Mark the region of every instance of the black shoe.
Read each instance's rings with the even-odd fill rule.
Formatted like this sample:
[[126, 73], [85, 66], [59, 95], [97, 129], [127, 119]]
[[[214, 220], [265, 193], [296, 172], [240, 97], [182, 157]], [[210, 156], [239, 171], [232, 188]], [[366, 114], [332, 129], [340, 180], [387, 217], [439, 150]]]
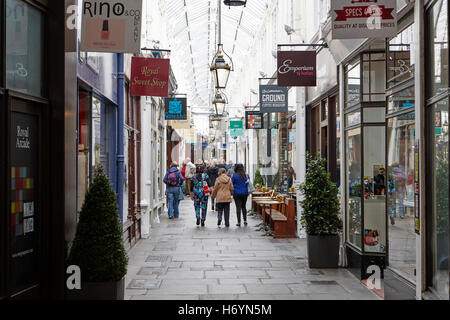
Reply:
[[240, 227], [242, 225], [239, 223], [237, 223], [236, 226]]
[[391, 225], [395, 225], [395, 221], [394, 217], [390, 216], [390, 219]]
[[205, 225], [205, 220], [202, 219], [201, 222], [201, 226], [204, 227]]
[[169, 219], [173, 219], [173, 216], [170, 216]]
[[220, 220], [219, 219], [217, 225], [220, 226], [222, 221]]
[[200, 224], [200, 218], [197, 218], [196, 223], [197, 226], [201, 225]]
[[229, 225], [225, 225], [225, 227], [229, 228], [230, 226]]
[[244, 225], [247, 226], [248, 225], [247, 221], [244, 221]]

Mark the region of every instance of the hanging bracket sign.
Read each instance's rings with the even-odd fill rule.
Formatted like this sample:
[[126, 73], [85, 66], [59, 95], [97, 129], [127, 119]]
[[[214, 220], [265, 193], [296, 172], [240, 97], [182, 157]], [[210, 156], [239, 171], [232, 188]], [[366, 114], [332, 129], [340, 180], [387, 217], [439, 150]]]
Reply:
[[317, 82], [316, 75], [317, 77], [316, 58], [316, 51], [307, 50], [309, 51], [278, 51], [277, 58], [277, 63], [278, 67], [277, 72], [278, 86], [285, 87], [295, 86], [296, 87], [315, 87]]
[[332, 24], [332, 39], [349, 39], [372, 38], [386, 38], [395, 36], [397, 33], [397, 15], [396, 6], [397, 0], [331, 0]]
[[96, 52], [131, 53], [139, 53], [141, 46], [141, 30], [142, 8], [142, 0], [84, 0], [82, 7], [81, 51]]
[[260, 112], [288, 112], [288, 89], [285, 87], [280, 87], [276, 85], [260, 85], [259, 90], [260, 108]]
[[168, 120], [187, 120], [187, 99], [185, 98], [167, 98], [164, 100], [165, 104], [165, 119]]
[[130, 91], [130, 95], [135, 96], [145, 96], [168, 97], [170, 63], [169, 59], [148, 58], [138, 57], [132, 57], [131, 70]]

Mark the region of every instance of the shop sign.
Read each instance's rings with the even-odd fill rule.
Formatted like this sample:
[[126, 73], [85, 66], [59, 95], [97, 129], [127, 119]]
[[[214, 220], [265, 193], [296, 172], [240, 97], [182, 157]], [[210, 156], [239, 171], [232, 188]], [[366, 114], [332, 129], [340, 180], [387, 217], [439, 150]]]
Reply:
[[396, 4], [397, 0], [331, 0], [332, 24], [332, 39], [350, 39], [373, 38], [388, 38], [397, 35], [397, 15]]
[[260, 112], [266, 113], [279, 112], [288, 112], [288, 89], [285, 87], [280, 87], [276, 85], [260, 85], [259, 95], [260, 103]]
[[246, 129], [262, 129], [264, 128], [263, 119], [263, 112], [247, 111], [245, 117], [246, 115]]
[[40, 148], [39, 139], [39, 116], [16, 112], [11, 112], [10, 151], [10, 169], [11, 178], [10, 182], [11, 190], [10, 215], [11, 223], [11, 287], [13, 292], [18, 292], [37, 284], [39, 280], [39, 274], [36, 267], [38, 265], [39, 253], [38, 239], [40, 235], [37, 223], [40, 217], [39, 206], [37, 202], [39, 190], [38, 178], [39, 162], [38, 156]]
[[230, 136], [235, 137], [243, 136], [244, 135], [243, 122], [242, 120], [230, 120]]
[[289, 143], [295, 143], [296, 141], [296, 131], [293, 131], [289, 132]]
[[277, 62], [278, 67], [277, 72], [278, 86], [288, 87], [292, 86], [297, 87], [307, 87], [311, 86], [315, 87], [317, 82], [316, 78], [317, 74], [316, 65], [316, 51], [278, 51]]
[[[141, 57], [132, 57], [131, 68], [130, 91], [130, 95], [135, 96], [144, 96], [167, 97], [168, 95], [170, 64], [170, 59], [143, 58]], [[177, 118], [176, 120], [181, 120]]]
[[165, 106], [165, 119], [168, 120], [187, 120], [187, 99], [185, 98], [166, 98], [165, 100], [164, 98]]
[[142, 7], [142, 0], [84, 0], [82, 8], [81, 51], [124, 53], [139, 53], [141, 48], [141, 29]]

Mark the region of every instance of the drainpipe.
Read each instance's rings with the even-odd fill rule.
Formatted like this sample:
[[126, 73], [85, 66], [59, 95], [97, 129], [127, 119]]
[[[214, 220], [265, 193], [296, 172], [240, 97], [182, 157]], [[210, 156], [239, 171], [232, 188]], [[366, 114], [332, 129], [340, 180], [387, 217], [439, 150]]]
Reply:
[[120, 53], [117, 56], [117, 67], [118, 71], [117, 78], [117, 94], [118, 106], [117, 147], [117, 188], [118, 200], [119, 216], [123, 227], [123, 195], [124, 173], [124, 54]]

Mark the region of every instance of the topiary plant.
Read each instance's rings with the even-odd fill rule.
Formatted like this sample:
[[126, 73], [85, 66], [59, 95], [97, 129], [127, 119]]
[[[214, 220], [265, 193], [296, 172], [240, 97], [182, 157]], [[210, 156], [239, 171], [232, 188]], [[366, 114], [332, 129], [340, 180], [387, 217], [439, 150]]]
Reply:
[[258, 185], [262, 186], [263, 184], [264, 186], [264, 180], [259, 170], [258, 169], [255, 173], [255, 175], [253, 183], [255, 186]]
[[338, 189], [335, 183], [331, 181], [330, 174], [326, 172], [325, 168], [326, 160], [320, 156], [314, 159], [307, 153], [307, 169], [305, 181], [298, 187], [304, 198], [300, 203], [303, 209], [300, 221], [305, 228], [308, 235], [329, 235], [338, 233], [342, 227], [342, 223], [340, 217], [340, 207], [338, 199]]
[[80, 266], [82, 281], [87, 282], [113, 282], [120, 281], [126, 274], [128, 261], [123, 244], [122, 235], [122, 230], [119, 218], [118, 208], [116, 194], [112, 188], [100, 165], [95, 172], [94, 179], [86, 193], [84, 202], [81, 210], [75, 238], [68, 259], [68, 264]]

